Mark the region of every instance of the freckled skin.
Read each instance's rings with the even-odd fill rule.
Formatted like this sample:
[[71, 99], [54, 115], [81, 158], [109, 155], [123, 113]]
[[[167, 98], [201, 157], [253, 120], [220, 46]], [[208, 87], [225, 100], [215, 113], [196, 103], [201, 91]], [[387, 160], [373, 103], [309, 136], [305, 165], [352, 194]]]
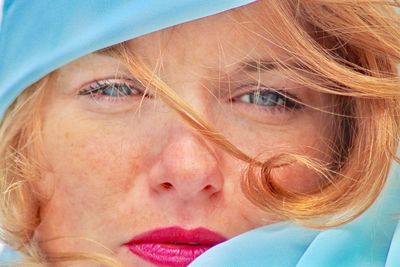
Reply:
[[[93, 80], [112, 77], [117, 71], [128, 73], [117, 59], [101, 55], [88, 55], [60, 69], [57, 80], [50, 83], [44, 109], [45, 114], [43, 130], [44, 149], [47, 162], [51, 167], [43, 176], [43, 190], [52, 192], [51, 197], [41, 205], [41, 223], [34, 234], [46, 253], [72, 251], [107, 252], [98, 245], [87, 240], [96, 241], [111, 249], [125, 266], [154, 266], [132, 254], [122, 245], [140, 233], [161, 227], [180, 226], [187, 229], [205, 227], [222, 234], [229, 238], [249, 230], [276, 221], [250, 203], [240, 190], [240, 175], [247, 166], [193, 132], [176, 114], [159, 99], [145, 99], [138, 113], [140, 97], [127, 103], [96, 103], [87, 96], [77, 96], [76, 89]], [[268, 157], [280, 152], [305, 152], [314, 157], [327, 159], [322, 152], [326, 152], [332, 117], [314, 110], [295, 111], [291, 114], [253, 112], [249, 106], [229, 103], [229, 96], [214, 97], [208, 92], [218, 87], [227, 76], [227, 71], [237, 60], [245, 57], [256, 44], [226, 16], [219, 15], [182, 25], [173, 32], [166, 31], [154, 33], [129, 41], [129, 47], [144, 59], [151, 68], [160, 63], [159, 50], [163, 50], [161, 78], [200, 114], [224, 134], [231, 142], [253, 157], [264, 152], [263, 157]], [[294, 164], [279, 171], [278, 181], [287, 189], [304, 192], [314, 189], [319, 181], [317, 177], [304, 168]], [[327, 97], [303, 88], [295, 91], [302, 100], [318, 107], [324, 106], [331, 100]], [[278, 74], [264, 74], [261, 78], [265, 83], [272, 82], [279, 86], [288, 82]], [[268, 56], [268, 50], [256, 46], [253, 57]], [[173, 185], [168, 190], [161, 185], [166, 183]], [[88, 262], [87, 266], [101, 266]], [[119, 110], [123, 105], [132, 107]], [[85, 262], [75, 266], [86, 266]]]

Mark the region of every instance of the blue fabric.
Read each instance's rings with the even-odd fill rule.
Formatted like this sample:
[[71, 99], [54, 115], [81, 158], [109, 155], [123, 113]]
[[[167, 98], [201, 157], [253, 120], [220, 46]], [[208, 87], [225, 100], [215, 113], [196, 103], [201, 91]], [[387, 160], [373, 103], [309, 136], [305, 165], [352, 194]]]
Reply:
[[17, 261], [15, 260], [19, 259], [20, 255], [16, 252], [12, 250], [8, 247], [5, 247], [0, 250], [0, 266], [3, 266], [3, 264], [11, 263]]
[[142, 35], [181, 23], [217, 13], [256, 1], [253, 0], [117, 0], [5, 0], [4, 4], [3, 17], [0, 34], [0, 118], [13, 100], [20, 94], [22, 90], [50, 72], [71, 61], [96, 50]]
[[189, 267], [215, 267], [226, 266], [235, 267], [244, 266], [293, 267], [360, 267], [400, 267], [400, 169], [397, 164], [389, 176], [389, 180], [377, 202], [365, 213], [355, 221], [339, 227], [322, 231], [306, 229], [289, 223], [283, 223], [262, 227], [241, 235], [215, 247], [208, 251], [193, 262]]

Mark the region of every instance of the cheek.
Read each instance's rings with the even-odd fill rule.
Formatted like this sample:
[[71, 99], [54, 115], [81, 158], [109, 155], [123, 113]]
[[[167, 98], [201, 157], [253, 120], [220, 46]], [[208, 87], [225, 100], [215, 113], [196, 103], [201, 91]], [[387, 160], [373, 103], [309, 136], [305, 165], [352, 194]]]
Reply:
[[[46, 159], [50, 168], [44, 177], [43, 182], [46, 192], [50, 193], [54, 202], [61, 207], [66, 206], [72, 211], [98, 210], [101, 214], [108, 210], [104, 208], [115, 205], [121, 197], [134, 187], [138, 173], [142, 171], [147, 142], [125, 127], [116, 125], [110, 126], [101, 125], [89, 127], [83, 123], [76, 123], [77, 127], [65, 124], [61, 127], [45, 127], [44, 143]], [[135, 141], [140, 139], [142, 142]]]
[[[101, 236], [105, 241], [114, 239], [106, 228], [110, 223], [116, 227], [124, 222], [118, 219], [122, 214], [133, 213], [134, 207], [126, 204], [120, 199], [128, 199], [145, 165], [144, 161], [147, 150], [145, 136], [139, 136], [140, 132], [134, 135], [132, 130], [122, 125], [115, 125], [110, 126], [79, 123], [68, 125], [66, 119], [61, 127], [49, 121], [44, 128], [44, 151], [47, 169], [42, 175], [42, 179], [38, 187], [40, 192], [45, 192], [46, 198], [42, 201], [41, 210], [41, 224], [36, 233], [38, 240], [45, 240], [64, 235], [91, 236], [97, 240]], [[49, 247], [57, 244], [50, 242]]]
[[[280, 154], [292, 154], [304, 156], [308, 160], [312, 159], [326, 163], [331, 160], [329, 153], [329, 145], [333, 139], [331, 126], [329, 117], [321, 115], [307, 119], [304, 119], [299, 123], [282, 127], [261, 126], [252, 122], [241, 126], [241, 131], [233, 124], [226, 124], [224, 127], [225, 130], [224, 134], [238, 147], [249, 156], [256, 157], [261, 161], [269, 159]], [[271, 175], [275, 182], [287, 191], [305, 193], [310, 192], [320, 189], [323, 183], [321, 176], [303, 164], [298, 162], [297, 161], [280, 168], [274, 168]]]
[[308, 168], [304, 166], [300, 166], [299, 164], [294, 164], [293, 166], [281, 167], [283, 168], [273, 170], [271, 174], [273, 181], [275, 182], [285, 190], [290, 192], [297, 193], [310, 193], [321, 187], [323, 183], [320, 176], [315, 173]]
[[[282, 152], [287, 155], [289, 164], [282, 167], [273, 169], [271, 175], [274, 181], [287, 191], [298, 193], [310, 193], [320, 189], [326, 182], [322, 175], [313, 170], [313, 167], [326, 167], [332, 159], [328, 152], [329, 152], [330, 136], [327, 132], [321, 131], [317, 131], [317, 129], [311, 127], [292, 135], [292, 137], [288, 139]], [[317, 165], [307, 166], [306, 162], [317, 164]], [[296, 159], [291, 156], [291, 152], [300, 159]], [[302, 158], [307, 161], [303, 162]], [[324, 171], [325, 169], [320, 170]]]

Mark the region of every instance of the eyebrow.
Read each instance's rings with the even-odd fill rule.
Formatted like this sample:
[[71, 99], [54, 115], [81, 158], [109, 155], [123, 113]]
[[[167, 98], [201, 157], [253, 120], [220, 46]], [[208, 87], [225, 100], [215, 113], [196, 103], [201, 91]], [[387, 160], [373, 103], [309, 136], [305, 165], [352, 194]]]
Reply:
[[282, 63], [281, 64], [274, 60], [268, 59], [261, 59], [259, 60], [254, 60], [244, 61], [240, 63], [240, 69], [250, 72], [260, 72], [275, 71], [284, 68], [291, 68], [301, 70], [309, 70], [309, 68], [304, 65], [296, 60], [286, 60], [286, 62]]
[[276, 61], [270, 60], [262, 59], [260, 60], [253, 60], [245, 61], [240, 63], [240, 68], [246, 71], [251, 72], [269, 71], [273, 71], [278, 69], [278, 64]]
[[[241, 69], [248, 72], [261, 72], [274, 71], [278, 70], [279, 66], [278, 62], [271, 59], [262, 59], [258, 60], [249, 60], [239, 63], [239, 69]], [[117, 55], [120, 50], [120, 48], [117, 44], [112, 46], [108, 47], [95, 51], [94, 54], [109, 56], [114, 57]], [[297, 66], [298, 66], [298, 64], [294, 64], [292, 63], [288, 65]]]

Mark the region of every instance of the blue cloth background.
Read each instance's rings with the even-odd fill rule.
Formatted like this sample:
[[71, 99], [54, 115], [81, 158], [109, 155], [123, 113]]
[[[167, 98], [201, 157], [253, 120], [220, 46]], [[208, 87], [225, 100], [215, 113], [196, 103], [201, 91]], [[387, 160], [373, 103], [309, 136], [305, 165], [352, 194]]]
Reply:
[[[0, 30], [0, 118], [13, 100], [28, 86], [55, 69], [79, 57], [99, 49], [148, 33], [174, 25], [220, 12], [255, 1], [253, 0], [85, 0], [4, 0], [3, 19]], [[280, 223], [260, 228], [241, 235], [208, 251], [193, 263], [191, 267], [208, 266], [291, 266], [307, 267], [352, 266], [377, 266], [396, 267], [400, 266], [400, 227], [398, 223], [400, 209], [399, 170], [393, 170], [384, 192], [377, 203], [362, 216], [353, 222], [330, 230], [318, 231], [302, 228], [289, 223]], [[0, 258], [0, 264], [17, 257], [15, 253], [6, 248]]]

